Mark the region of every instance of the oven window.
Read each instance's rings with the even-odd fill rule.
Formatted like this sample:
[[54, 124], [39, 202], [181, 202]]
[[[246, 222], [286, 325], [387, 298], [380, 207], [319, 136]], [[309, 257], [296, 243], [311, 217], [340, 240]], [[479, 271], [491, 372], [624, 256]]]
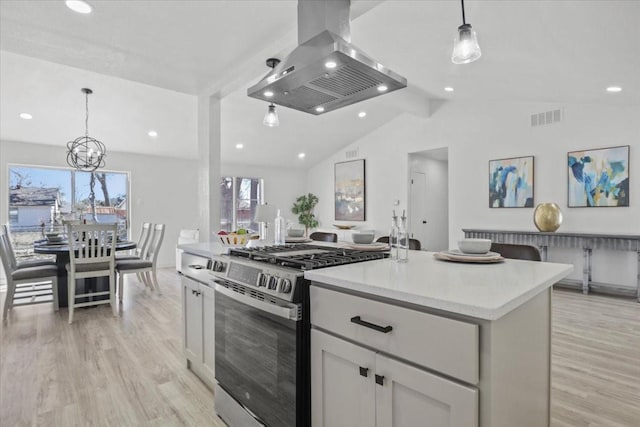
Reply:
[[278, 374], [277, 370], [278, 352], [278, 335], [276, 331], [272, 331], [250, 318], [246, 319], [231, 316], [226, 319], [224, 326], [225, 334], [224, 357], [233, 368], [253, 379], [268, 391], [269, 395], [277, 395], [277, 386]]

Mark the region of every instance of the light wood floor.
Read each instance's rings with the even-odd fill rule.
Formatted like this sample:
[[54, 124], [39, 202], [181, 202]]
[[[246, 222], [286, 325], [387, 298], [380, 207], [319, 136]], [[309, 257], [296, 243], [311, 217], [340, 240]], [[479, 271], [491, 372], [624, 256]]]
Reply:
[[[159, 271], [162, 297], [147, 291], [130, 276], [125, 286], [125, 301], [119, 318], [112, 317], [108, 306], [77, 310], [74, 325], [68, 325], [65, 308], [55, 315], [50, 304], [17, 308], [0, 328], [0, 426], [223, 426], [213, 412], [213, 395], [187, 368], [181, 352], [179, 277], [171, 268]], [[579, 426], [640, 427], [640, 305], [633, 300], [581, 294], [568, 291], [555, 291], [552, 369], [552, 427]]]

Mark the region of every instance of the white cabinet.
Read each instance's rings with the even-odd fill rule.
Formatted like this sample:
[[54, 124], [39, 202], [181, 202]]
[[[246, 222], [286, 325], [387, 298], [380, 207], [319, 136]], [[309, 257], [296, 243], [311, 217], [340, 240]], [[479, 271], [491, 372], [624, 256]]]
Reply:
[[386, 427], [410, 427], [427, 424], [431, 427], [478, 427], [478, 391], [473, 387], [467, 387], [331, 335], [315, 329], [311, 333], [312, 357], [312, 426], [317, 427], [365, 427], [369, 426]]
[[187, 359], [187, 366], [208, 385], [213, 388], [214, 382], [214, 346], [215, 342], [214, 317], [214, 290], [206, 285], [183, 276], [182, 283], [183, 327], [183, 348], [184, 354]]

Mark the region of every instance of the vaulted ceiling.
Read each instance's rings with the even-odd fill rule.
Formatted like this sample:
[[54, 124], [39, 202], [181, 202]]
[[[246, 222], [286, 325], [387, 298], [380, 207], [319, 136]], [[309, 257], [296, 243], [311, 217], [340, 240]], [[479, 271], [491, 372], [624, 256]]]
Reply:
[[[90, 134], [103, 139], [111, 150], [193, 158], [197, 156], [197, 96], [215, 94], [222, 97], [222, 161], [305, 168], [406, 111], [418, 113], [427, 100], [497, 102], [595, 103], [640, 106], [640, 31], [636, 21], [640, 14], [640, 1], [466, 1], [466, 17], [477, 32], [484, 55], [478, 62], [454, 66], [450, 60], [452, 39], [461, 20], [458, 0], [352, 1], [352, 43], [409, 80], [411, 87], [318, 117], [279, 107], [281, 127], [265, 128], [261, 123], [267, 105], [246, 95], [246, 89], [267, 72], [264, 61], [269, 56], [284, 57], [297, 43], [297, 2], [293, 0], [181, 1], [90, 1], [95, 11], [89, 15], [79, 15], [66, 8], [63, 1], [0, 1], [0, 135], [2, 139], [62, 145], [84, 132], [84, 101], [79, 88], [90, 87], [96, 92], [90, 99]], [[612, 84], [624, 87], [621, 93], [609, 94], [604, 89]], [[27, 122], [18, 118], [19, 112], [30, 111], [35, 118]], [[160, 135], [152, 140], [145, 133], [152, 128]], [[303, 162], [296, 157], [299, 151], [308, 154]], [[368, 111], [364, 119], [357, 118], [358, 111]], [[454, 92], [444, 92], [445, 85], [455, 88]], [[237, 143], [245, 144], [243, 151], [235, 148]]]

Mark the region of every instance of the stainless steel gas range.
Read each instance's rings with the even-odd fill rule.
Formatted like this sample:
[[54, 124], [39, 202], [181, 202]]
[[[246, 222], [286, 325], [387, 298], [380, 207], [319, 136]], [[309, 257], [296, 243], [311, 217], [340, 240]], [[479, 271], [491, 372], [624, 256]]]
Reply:
[[215, 286], [215, 396], [216, 412], [231, 427], [266, 426], [271, 427], [310, 426], [310, 356], [309, 282], [304, 279], [304, 271], [314, 269], [384, 258], [387, 253], [362, 251], [302, 244], [280, 246], [230, 249], [229, 254], [212, 258], [212, 264]]

